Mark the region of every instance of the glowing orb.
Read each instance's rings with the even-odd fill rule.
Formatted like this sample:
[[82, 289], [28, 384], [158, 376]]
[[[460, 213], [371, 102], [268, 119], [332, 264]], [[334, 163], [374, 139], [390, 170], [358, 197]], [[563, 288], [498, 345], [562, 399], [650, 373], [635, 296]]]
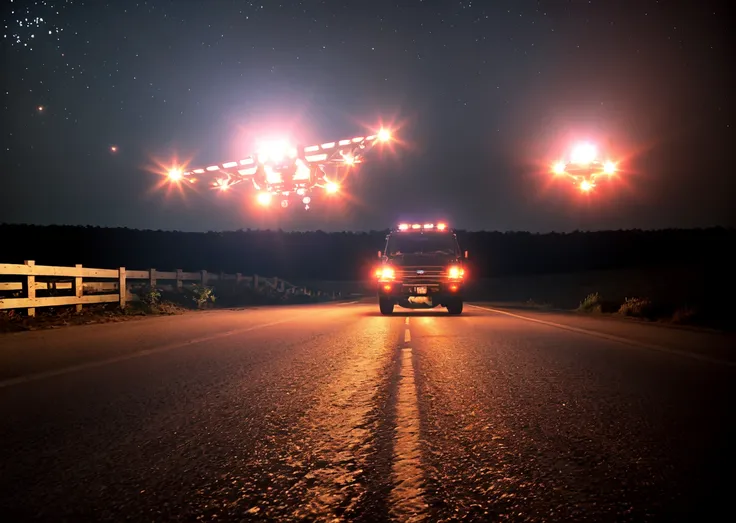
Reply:
[[562, 162], [558, 162], [553, 166], [552, 170], [554, 175], [560, 175], [564, 173], [565, 171], [565, 164]]
[[270, 193], [266, 192], [260, 192], [257, 196], [257, 201], [260, 205], [265, 206], [269, 205], [273, 196]]
[[577, 145], [573, 150], [571, 156], [571, 162], [583, 165], [591, 163], [595, 160], [597, 155], [597, 151], [596, 147], [592, 144], [588, 143], [583, 143]]

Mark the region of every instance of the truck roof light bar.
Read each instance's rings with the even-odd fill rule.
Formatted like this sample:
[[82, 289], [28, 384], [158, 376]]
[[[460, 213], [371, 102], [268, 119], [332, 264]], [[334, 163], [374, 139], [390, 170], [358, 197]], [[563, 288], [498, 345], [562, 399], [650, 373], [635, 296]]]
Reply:
[[414, 224], [402, 223], [398, 225], [398, 231], [417, 230], [431, 230], [435, 229], [441, 231], [447, 230], [447, 225], [444, 223], [440, 223], [436, 224], [430, 223], [420, 224], [416, 223]]

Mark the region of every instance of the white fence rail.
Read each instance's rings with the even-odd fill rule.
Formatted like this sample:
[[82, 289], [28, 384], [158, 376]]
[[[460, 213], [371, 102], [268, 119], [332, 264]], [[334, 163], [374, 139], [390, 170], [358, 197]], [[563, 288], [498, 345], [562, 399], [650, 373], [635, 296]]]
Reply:
[[[128, 270], [124, 267], [113, 269], [86, 268], [81, 265], [71, 266], [52, 266], [36, 265], [34, 261], [29, 260], [22, 264], [0, 264], [0, 279], [18, 276], [18, 281], [0, 281], [0, 293], [11, 293], [24, 295], [6, 298], [0, 295], [0, 309], [28, 309], [28, 316], [35, 316], [35, 308], [74, 305], [79, 312], [85, 304], [118, 303], [123, 308], [137, 297], [133, 291], [136, 286], [148, 286], [161, 289], [181, 290], [188, 285], [197, 284], [205, 286], [225, 282], [234, 286], [243, 285], [255, 290], [271, 289], [279, 293], [311, 295], [311, 291], [278, 278], [270, 278], [257, 275], [247, 276], [239, 274], [209, 273], [205, 270], [197, 272], [146, 270]], [[37, 291], [68, 291], [71, 295], [37, 297]]]

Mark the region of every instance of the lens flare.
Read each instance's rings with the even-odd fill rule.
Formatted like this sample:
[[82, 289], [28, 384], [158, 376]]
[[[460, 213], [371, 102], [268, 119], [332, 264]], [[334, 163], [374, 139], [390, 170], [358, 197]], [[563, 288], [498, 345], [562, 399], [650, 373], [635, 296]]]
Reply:
[[564, 174], [565, 170], [565, 164], [562, 162], [556, 162], [558, 163], [554, 164], [552, 170], [553, 174], [558, 175]]
[[267, 206], [271, 203], [272, 197], [271, 193], [265, 192], [259, 192], [257, 196], [257, 202], [262, 206]]
[[592, 163], [596, 159], [597, 153], [597, 149], [593, 144], [589, 143], [581, 143], [574, 147], [571, 155], [571, 159], [573, 163], [584, 165]]

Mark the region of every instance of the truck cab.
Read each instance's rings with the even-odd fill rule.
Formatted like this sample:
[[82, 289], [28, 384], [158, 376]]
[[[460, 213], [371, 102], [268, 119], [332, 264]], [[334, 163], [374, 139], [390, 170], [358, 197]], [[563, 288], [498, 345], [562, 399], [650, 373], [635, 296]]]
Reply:
[[457, 315], [462, 313], [464, 288], [466, 274], [465, 263], [467, 252], [461, 252], [455, 232], [442, 223], [409, 224], [404, 222], [390, 231], [386, 238], [385, 250], [378, 252], [380, 263], [376, 270], [377, 289], [380, 311], [384, 315], [392, 315], [395, 305], [410, 309], [428, 309], [440, 306], [447, 308], [449, 314]]

